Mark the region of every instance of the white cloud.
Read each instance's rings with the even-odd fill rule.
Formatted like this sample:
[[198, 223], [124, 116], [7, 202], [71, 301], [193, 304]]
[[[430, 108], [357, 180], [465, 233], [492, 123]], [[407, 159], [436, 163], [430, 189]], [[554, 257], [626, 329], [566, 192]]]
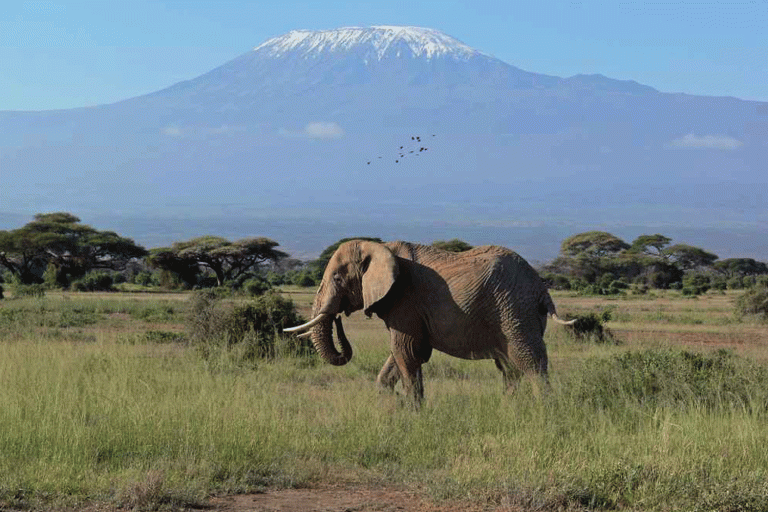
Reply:
[[183, 135], [183, 133], [181, 129], [178, 125], [169, 125], [165, 127], [162, 130], [163, 135], [165, 135], [175, 137], [179, 137]]
[[337, 139], [343, 137], [345, 134], [344, 130], [335, 122], [310, 122], [303, 129], [298, 131], [281, 128], [277, 131], [279, 136], [287, 138], [301, 138], [324, 139]]
[[228, 125], [224, 124], [217, 127], [209, 127], [202, 125], [189, 125], [169, 124], [161, 129], [161, 134], [170, 137], [180, 138], [185, 137], [213, 137], [221, 135], [226, 135], [230, 133], [245, 131], [245, 127], [241, 125]]
[[307, 124], [304, 130], [307, 135], [312, 138], [329, 139], [334, 139], [344, 137], [344, 131], [336, 122], [312, 122]]
[[671, 141], [670, 146], [676, 148], [710, 149], [729, 150], [734, 150], [740, 148], [744, 143], [732, 137], [724, 135], [711, 135], [697, 136], [693, 132]]

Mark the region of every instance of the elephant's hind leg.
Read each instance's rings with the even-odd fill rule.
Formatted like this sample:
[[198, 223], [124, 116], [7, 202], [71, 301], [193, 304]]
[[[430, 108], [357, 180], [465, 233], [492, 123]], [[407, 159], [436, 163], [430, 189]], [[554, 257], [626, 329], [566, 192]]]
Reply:
[[381, 388], [386, 391], [393, 391], [396, 384], [400, 378], [400, 373], [393, 355], [390, 355], [383, 366], [378, 375], [376, 381]]
[[505, 356], [494, 359], [495, 364], [502, 374], [506, 392], [514, 392], [515, 387], [521, 376], [522, 372]]

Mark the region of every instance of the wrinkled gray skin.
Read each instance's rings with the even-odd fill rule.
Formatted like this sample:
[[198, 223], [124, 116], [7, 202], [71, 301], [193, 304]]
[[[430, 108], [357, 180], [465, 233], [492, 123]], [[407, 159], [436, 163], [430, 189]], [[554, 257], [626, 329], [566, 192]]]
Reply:
[[[352, 358], [352, 349], [344, 333], [340, 315], [363, 309], [366, 315], [376, 314], [384, 321], [390, 333], [390, 354], [377, 378], [377, 382], [386, 389], [392, 389], [401, 378], [405, 390], [418, 407], [423, 398], [422, 365], [428, 361], [433, 349], [464, 359], [494, 359], [509, 389], [524, 372], [547, 376], [547, 355], [543, 337], [549, 313], [557, 318], [554, 305], [544, 284], [534, 269], [522, 257], [503, 247], [487, 246], [460, 253], [451, 253], [431, 247], [402, 242], [382, 244], [365, 241], [350, 241], [340, 246], [328, 263], [314, 302], [313, 317], [321, 313], [332, 315], [327, 320], [315, 326], [311, 335], [313, 344], [323, 359], [334, 365], [344, 365]], [[336, 324], [342, 353], [334, 347], [332, 321]]]

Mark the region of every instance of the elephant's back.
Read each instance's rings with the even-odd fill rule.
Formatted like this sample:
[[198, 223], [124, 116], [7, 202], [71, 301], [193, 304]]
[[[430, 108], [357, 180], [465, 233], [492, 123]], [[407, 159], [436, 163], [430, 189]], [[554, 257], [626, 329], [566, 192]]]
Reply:
[[391, 242], [386, 244], [395, 255], [432, 269], [444, 278], [451, 288], [459, 293], [472, 295], [487, 292], [491, 289], [504, 289], [511, 290], [520, 285], [531, 291], [532, 286], [544, 288], [538, 274], [528, 262], [513, 250], [500, 246], [492, 245], [480, 246], [458, 253], [446, 251], [434, 247], [404, 242]]

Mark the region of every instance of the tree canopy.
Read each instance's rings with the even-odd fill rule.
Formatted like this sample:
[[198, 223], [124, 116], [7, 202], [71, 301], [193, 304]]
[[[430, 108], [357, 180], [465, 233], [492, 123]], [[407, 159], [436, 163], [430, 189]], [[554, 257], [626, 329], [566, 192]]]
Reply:
[[727, 258], [729, 259], [720, 260], [713, 263], [713, 268], [727, 277], [737, 277], [752, 276], [768, 274], [768, 264], [757, 261], [751, 258]]
[[51, 266], [55, 269], [57, 281], [61, 284], [67, 284], [71, 279], [81, 277], [92, 269], [105, 269], [118, 270], [123, 268], [128, 261], [148, 255], [146, 249], [136, 244], [131, 239], [122, 237], [111, 231], [100, 231], [88, 225], [80, 224], [80, 218], [65, 212], [52, 213], [35, 215], [33, 221], [16, 230], [0, 231], [0, 264], [18, 277], [22, 283], [42, 282], [44, 272]]
[[274, 249], [280, 244], [268, 238], [260, 237], [245, 238], [231, 242], [223, 237], [211, 236], [203, 236], [186, 241], [174, 243], [171, 247], [157, 248], [152, 251], [149, 260], [153, 266], [174, 272], [187, 283], [193, 284], [201, 268], [207, 268], [215, 274], [218, 286], [227, 281], [239, 279], [243, 274], [256, 268], [262, 263], [270, 260], [277, 261], [288, 257], [287, 253]]
[[711, 265], [718, 259], [717, 255], [708, 252], [700, 248], [684, 244], [676, 244], [665, 249], [663, 253], [683, 270], [693, 270], [697, 268], [704, 267]]
[[567, 238], [561, 243], [561, 253], [565, 256], [578, 256], [582, 255], [596, 258], [617, 254], [622, 251], [630, 248], [629, 244], [617, 237], [609, 233], [601, 231], [591, 231], [583, 233], [577, 234]]
[[433, 241], [432, 246], [451, 252], [463, 252], [469, 250], [473, 248], [473, 246], [462, 240], [456, 238], [446, 241]]
[[655, 234], [653, 235], [641, 235], [634, 240], [629, 249], [630, 252], [665, 258], [664, 249], [671, 241], [671, 239], [660, 234]]

